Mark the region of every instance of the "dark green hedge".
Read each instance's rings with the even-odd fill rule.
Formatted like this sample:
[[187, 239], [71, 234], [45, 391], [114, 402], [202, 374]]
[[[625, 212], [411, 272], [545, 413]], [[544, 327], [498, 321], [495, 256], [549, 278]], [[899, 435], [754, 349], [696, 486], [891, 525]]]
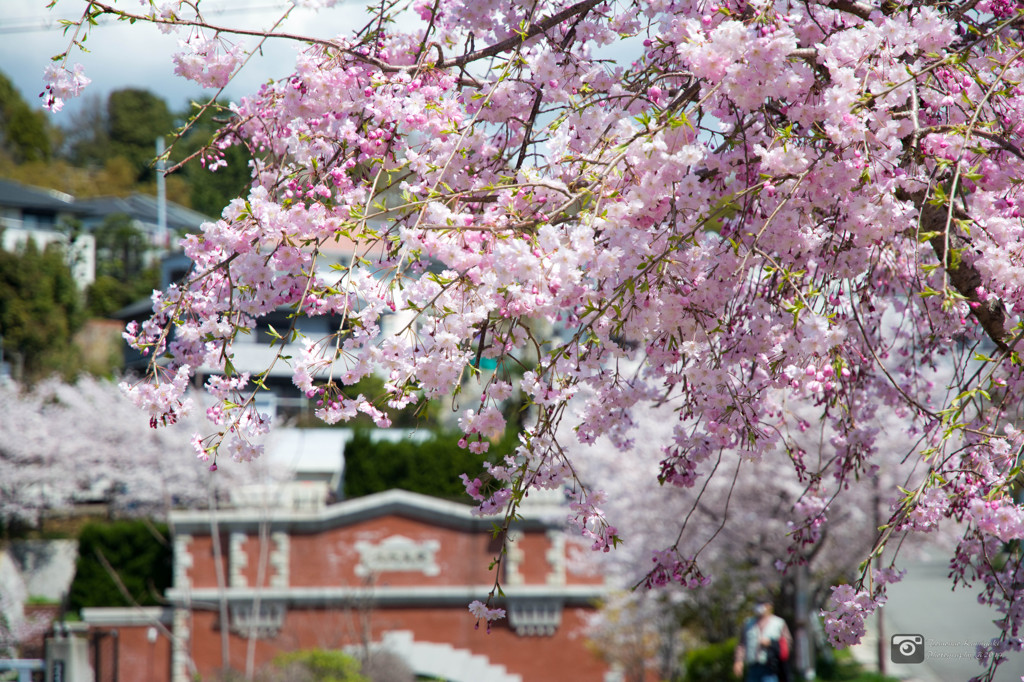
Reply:
[[[76, 564], [76, 574], [70, 590], [69, 609], [75, 611], [86, 607], [147, 605], [160, 605], [159, 599], [172, 582], [172, 555], [167, 528], [164, 524], [154, 524], [143, 521], [117, 521], [113, 522], [90, 522], [83, 527], [79, 536], [79, 557]], [[102, 560], [101, 555], [116, 573], [131, 599], [125, 597]]]
[[514, 433], [500, 443], [492, 444], [489, 452], [480, 456], [458, 446], [459, 434], [436, 434], [421, 443], [408, 440], [396, 442], [372, 442], [367, 431], [357, 430], [345, 448], [345, 471], [344, 492], [347, 499], [396, 488], [462, 502], [471, 502], [459, 477], [463, 473], [475, 478], [481, 475], [484, 460], [495, 461], [513, 446]]
[[360, 674], [361, 667], [360, 662], [351, 656], [340, 651], [330, 651], [319, 649], [288, 652], [277, 656], [273, 662], [273, 666], [290, 673], [289, 679], [308, 679], [318, 682], [369, 682], [369, 678]]
[[733, 673], [733, 664], [737, 639], [733, 638], [724, 642], [713, 644], [687, 652], [684, 660], [686, 671], [685, 682], [735, 682], [737, 679]]

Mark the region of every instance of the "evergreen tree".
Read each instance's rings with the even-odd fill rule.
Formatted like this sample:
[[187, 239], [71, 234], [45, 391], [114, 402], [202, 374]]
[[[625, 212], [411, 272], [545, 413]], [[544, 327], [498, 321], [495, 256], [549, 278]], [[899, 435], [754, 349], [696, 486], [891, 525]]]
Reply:
[[29, 106], [11, 82], [4, 74], [0, 73], [0, 148], [9, 154], [16, 163], [36, 161], [48, 161], [52, 158], [53, 148], [53, 134], [42, 111]]
[[111, 155], [124, 157], [133, 163], [138, 173], [138, 180], [147, 181], [156, 177], [152, 164], [155, 154], [155, 140], [159, 137], [171, 133], [174, 126], [174, 119], [165, 100], [147, 90], [130, 88], [112, 92], [108, 98], [107, 111]]
[[156, 177], [153, 163], [156, 153], [155, 142], [157, 137], [170, 134], [175, 126], [174, 118], [165, 100], [148, 90], [128, 88], [114, 91], [110, 94], [104, 107], [99, 100], [91, 100], [77, 117], [67, 135], [69, 159], [76, 165], [101, 168], [108, 166], [113, 159], [122, 158], [129, 162], [135, 173], [135, 182], [150, 182]]
[[[371, 440], [368, 430], [358, 429], [345, 448], [345, 476], [344, 489], [346, 498], [358, 497], [395, 488], [462, 502], [470, 502], [459, 475], [466, 473], [475, 475], [481, 468], [482, 457], [454, 445], [451, 434], [435, 434], [425, 441], [400, 440], [396, 442]], [[511, 428], [507, 436], [498, 443], [492, 445], [486, 456], [489, 461], [495, 461], [514, 448], [518, 441], [518, 433]]]
[[[120, 521], [112, 523], [90, 523], [83, 528], [79, 537], [79, 557], [76, 563], [76, 574], [69, 593], [69, 609], [76, 611], [84, 607], [113, 606], [157, 605], [165, 590], [172, 584], [172, 556], [166, 526], [162, 524], [155, 525], [145, 521]], [[130, 599], [125, 596], [117, 580], [130, 595]], [[110, 572], [112, 568], [116, 570], [117, 582]]]
[[[233, 199], [244, 194], [251, 181], [249, 148], [239, 145], [232, 145], [223, 150], [217, 150], [227, 165], [210, 172], [208, 164], [201, 164], [198, 159], [193, 159], [181, 169], [180, 174], [189, 187], [189, 199], [192, 208], [211, 216], [219, 216], [224, 207]], [[173, 161], [181, 161], [216, 141], [216, 136], [224, 121], [232, 115], [225, 106], [220, 105], [208, 109], [194, 121], [185, 136], [176, 142], [172, 155]], [[184, 115], [191, 114], [195, 105], [190, 104]]]
[[41, 250], [30, 240], [16, 252], [0, 251], [0, 326], [5, 356], [30, 381], [55, 371], [68, 375], [76, 374], [79, 364], [79, 353], [72, 343], [72, 337], [84, 322], [81, 297], [66, 261], [64, 249], [54, 243]]

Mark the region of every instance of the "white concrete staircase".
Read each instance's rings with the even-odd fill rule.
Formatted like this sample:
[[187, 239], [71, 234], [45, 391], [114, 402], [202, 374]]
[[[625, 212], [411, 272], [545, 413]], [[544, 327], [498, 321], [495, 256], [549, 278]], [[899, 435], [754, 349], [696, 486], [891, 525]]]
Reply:
[[503, 665], [492, 664], [486, 656], [475, 654], [463, 649], [457, 649], [449, 644], [415, 641], [410, 631], [392, 631], [384, 633], [381, 642], [371, 645], [375, 651], [386, 651], [399, 657], [417, 674], [443, 679], [449, 682], [523, 682], [520, 675], [510, 674]]

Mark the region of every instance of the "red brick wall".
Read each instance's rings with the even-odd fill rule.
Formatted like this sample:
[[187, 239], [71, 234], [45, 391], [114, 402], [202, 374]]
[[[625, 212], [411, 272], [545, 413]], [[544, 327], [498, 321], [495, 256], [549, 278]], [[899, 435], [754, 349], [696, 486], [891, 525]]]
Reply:
[[522, 534], [516, 543], [516, 548], [523, 553], [523, 560], [519, 567], [519, 572], [523, 577], [525, 584], [546, 584], [548, 575], [553, 569], [547, 556], [551, 543], [545, 532], [531, 532]]
[[[210, 535], [194, 536], [189, 546], [188, 550], [192, 558], [193, 566], [187, 569], [186, 574], [194, 588], [209, 587], [217, 587], [213, 543]], [[221, 541], [222, 563], [224, 570], [224, 580], [227, 581], [227, 557], [229, 546], [225, 536]]]
[[262, 586], [268, 586], [274, 571], [269, 559], [271, 554], [276, 548], [276, 544], [268, 534], [266, 538], [266, 546], [263, 551], [266, 557], [264, 564], [262, 582], [258, 581], [261, 549], [261, 542], [258, 534], [249, 536], [243, 544], [243, 550], [246, 554], [247, 562], [242, 574], [246, 579], [246, 584], [251, 587]]
[[401, 517], [384, 517], [314, 535], [292, 535], [290, 539], [290, 585], [294, 587], [327, 586], [354, 586], [363, 584], [365, 578], [356, 574], [355, 569], [359, 562], [359, 554], [355, 546], [360, 541], [376, 544], [394, 535], [400, 535], [419, 542], [434, 540], [441, 544], [434, 558], [440, 569], [439, 576], [427, 576], [418, 571], [383, 572], [376, 576], [376, 584], [397, 586], [418, 585], [479, 585], [493, 583], [494, 576], [488, 569], [491, 559], [499, 550], [498, 544], [488, 534], [467, 532], [434, 526], [418, 521]]
[[[524, 682], [601, 681], [606, 667], [586, 646], [581, 632], [584, 610], [571, 608], [563, 610], [561, 626], [552, 637], [518, 637], [505, 620], [493, 624], [490, 634], [482, 627], [475, 630], [475, 622], [465, 609], [383, 608], [363, 612], [341, 609], [293, 609], [288, 612], [284, 627], [276, 639], [259, 641], [256, 648], [256, 667], [268, 665], [276, 655], [290, 650], [316, 648], [335, 649], [360, 643], [367, 622], [374, 641], [379, 641], [384, 631], [399, 630], [411, 631], [416, 642], [446, 643], [456, 648], [487, 656], [491, 663], [504, 665], [509, 672], [521, 675]], [[220, 633], [216, 626], [218, 618], [214, 612], [196, 612], [193, 621], [192, 654], [199, 672], [206, 679], [221, 667]], [[245, 670], [247, 639], [230, 635], [230, 664], [237, 670]]]
[[[398, 586], [426, 584], [451, 585], [477, 585], [493, 583], [493, 574], [488, 569], [491, 561], [499, 552], [499, 544], [488, 534], [434, 526], [413, 519], [391, 516], [371, 520], [313, 535], [298, 534], [290, 536], [290, 585], [302, 587], [323, 586], [354, 586], [363, 584], [364, 578], [354, 572], [360, 558], [354, 544], [360, 540], [376, 544], [394, 535], [400, 535], [418, 542], [434, 540], [441, 544], [435, 557], [441, 571], [439, 576], [425, 576], [419, 571], [382, 573], [377, 578], [377, 584]], [[545, 584], [552, 569], [547, 554], [552, 543], [543, 530], [524, 532], [517, 544], [524, 554], [519, 569], [527, 584]], [[194, 565], [185, 572], [195, 588], [217, 587], [213, 545], [211, 536], [196, 535], [188, 546]], [[261, 544], [257, 536], [251, 534], [243, 544], [248, 560], [243, 572], [249, 586], [256, 586]], [[567, 581], [571, 584], [602, 584], [603, 578], [600, 574], [574, 569], [574, 562], [568, 561]], [[221, 546], [225, 580], [228, 576], [229, 535], [224, 533]], [[264, 571], [264, 585], [268, 585], [275, 571], [268, 561]], [[272, 537], [268, 537], [268, 554], [278, 549]]]
[[119, 639], [119, 657], [118, 680], [151, 680], [170, 679], [171, 645], [170, 639], [159, 633], [156, 640], [152, 645], [148, 640], [148, 626], [118, 627]]
[[[90, 631], [91, 637], [102, 635], [99, 639], [99, 682], [116, 679], [120, 681], [129, 681], [166, 682], [170, 680], [171, 672], [171, 640], [160, 632], [152, 644], [148, 640], [149, 625], [119, 625], [98, 627]], [[90, 642], [90, 660], [93, 667], [98, 664], [93, 658], [97, 650]], [[113, 631], [117, 632], [117, 644], [115, 649]], [[116, 667], [113, 658], [115, 650], [117, 654]]]
[[[564, 608], [561, 625], [551, 637], [518, 637], [505, 620], [493, 624], [491, 633], [478, 629], [465, 604], [441, 608], [383, 607], [360, 611], [353, 608], [289, 608], [280, 634], [272, 640], [259, 640], [256, 649], [256, 667], [268, 664], [278, 653], [309, 648], [336, 649], [361, 643], [367, 633], [377, 642], [385, 631], [411, 631], [416, 642], [443, 643], [487, 657], [493, 664], [501, 664], [527, 682], [602, 679], [606, 666], [587, 650], [581, 631], [582, 614], [590, 609]], [[376, 587], [488, 585], [495, 581], [489, 566], [502, 547], [489, 533], [439, 526], [403, 516], [386, 516], [315, 534], [292, 534], [289, 538], [289, 586], [294, 587], [353, 587], [365, 584], [366, 578], [355, 573], [360, 558], [355, 543], [364, 542], [376, 545], [393, 536], [403, 536], [416, 542], [435, 541], [440, 544], [434, 558], [441, 571], [432, 577], [419, 570], [381, 572], [372, 577]], [[218, 613], [211, 611], [193, 612], [190, 643], [193, 658], [200, 674], [206, 679], [221, 668], [221, 637]], [[521, 532], [517, 547], [523, 556], [518, 568], [527, 585], [544, 585], [553, 569], [547, 556], [552, 543], [543, 528]], [[194, 564], [188, 572], [194, 587], [216, 587], [212, 541], [209, 536], [195, 536], [189, 548]], [[251, 534], [242, 545], [248, 560], [243, 572], [249, 586], [256, 586], [260, 547], [258, 537]], [[244, 671], [248, 641], [233, 634], [229, 635], [231, 667]], [[570, 560], [567, 581], [572, 584], [600, 584], [601, 575], [574, 572]], [[225, 578], [231, 528], [222, 527]], [[267, 556], [278, 549], [271, 535], [268, 539]], [[267, 561], [264, 584], [268, 584], [274, 569]]]

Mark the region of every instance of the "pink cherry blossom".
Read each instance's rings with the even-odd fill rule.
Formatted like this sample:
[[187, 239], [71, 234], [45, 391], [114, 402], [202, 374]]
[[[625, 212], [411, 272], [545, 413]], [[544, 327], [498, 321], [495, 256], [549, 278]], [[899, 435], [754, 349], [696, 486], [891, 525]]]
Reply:
[[[859, 481], [877, 482], [889, 517], [865, 555], [902, 544], [902, 537], [968, 520], [955, 560], [958, 579], [972, 582], [1003, 616], [1008, 647], [1021, 618], [993, 586], [1009, 578], [995, 545], [1021, 537], [1020, 505], [1012, 498], [1022, 439], [1003, 425], [1018, 421], [1024, 386], [1019, 351], [1024, 300], [1024, 124], [1024, 66], [1015, 3], [721, 2], [714, 8], [685, 0], [606, 4], [595, 0], [546, 0], [533, 4], [439, 0], [365, 23], [382, 29], [324, 40], [297, 36], [293, 73], [233, 102], [230, 119], [200, 158], [215, 169], [229, 144], [253, 151], [251, 187], [182, 245], [195, 267], [187, 282], [156, 295], [152, 319], [127, 329], [127, 338], [151, 359], [150, 384], [129, 389], [156, 425], [172, 422], [186, 406], [182, 385], [202, 366], [233, 376], [234, 339], [272, 310], [288, 309], [298, 317], [339, 316], [345, 324], [273, 359], [290, 365], [294, 383], [332, 424], [362, 412], [384, 425], [383, 405], [470, 394], [474, 402], [460, 405], [463, 446], [480, 455], [505, 426], [502, 403], [514, 395], [526, 401], [522, 445], [511, 460], [484, 465], [497, 484], [476, 510], [511, 520], [531, 489], [565, 487], [570, 497], [570, 524], [600, 554], [620, 543], [599, 481], [579, 476], [596, 442], [685, 500], [744, 467], [764, 467], [769, 477], [800, 482], [787, 511], [794, 557], [817, 543]], [[209, 24], [189, 2], [141, 15], [93, 2], [88, 10], [186, 32], [177, 71], [206, 85], [221, 87], [242, 68], [244, 30]], [[220, 401], [198, 453], [253, 458], [266, 422], [254, 411], [256, 385], [227, 382], [209, 385]], [[852, 642], [881, 594], [866, 570], [833, 600], [833, 641]], [[653, 549], [658, 583], [701, 581], [683, 527], [680, 542]], [[372, 373], [384, 379], [387, 396], [346, 399], [341, 389]], [[60, 67], [50, 75], [55, 98], [81, 90], [82, 80]], [[645, 409], [668, 408], [665, 433], [638, 428]], [[651, 468], [636, 453], [649, 444], [662, 456]], [[75, 49], [91, 15], [82, 14], [70, 47]], [[893, 460], [909, 467], [902, 481], [891, 477]], [[686, 526], [667, 516], [651, 522]]]
[[45, 71], [46, 86], [42, 95], [44, 108], [54, 112], [61, 111], [66, 100], [80, 95], [82, 90], [92, 81], [84, 75], [84, 67], [80, 64], [75, 64], [71, 71], [62, 65], [52, 64]]
[[181, 51], [174, 56], [175, 74], [194, 81], [204, 87], [211, 88], [222, 88], [227, 84], [242, 58], [241, 48], [237, 45], [225, 50], [218, 41], [194, 36], [186, 41], [180, 41]]

